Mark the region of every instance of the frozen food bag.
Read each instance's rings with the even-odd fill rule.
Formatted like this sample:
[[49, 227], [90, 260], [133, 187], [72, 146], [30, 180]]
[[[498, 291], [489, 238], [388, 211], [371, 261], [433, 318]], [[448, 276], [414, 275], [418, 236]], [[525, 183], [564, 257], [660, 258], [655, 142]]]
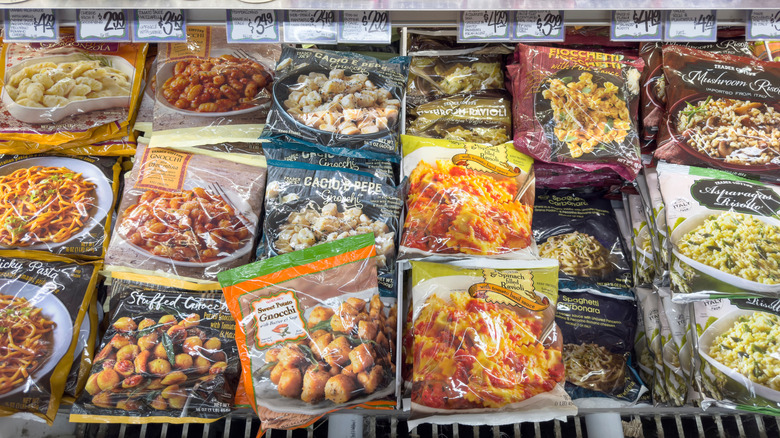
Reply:
[[507, 66], [511, 81], [511, 91], [514, 97], [513, 106], [514, 142], [519, 150], [540, 161], [558, 163], [590, 171], [605, 168], [612, 169], [628, 180], [633, 180], [641, 167], [636, 119], [639, 93], [639, 78], [644, 64], [641, 59], [623, 55], [519, 44], [516, 51], [520, 63]]
[[396, 161], [399, 150], [400, 110], [406, 81], [408, 62], [406, 58], [395, 58], [389, 61], [381, 61], [375, 58], [351, 53], [298, 48], [285, 46], [277, 68], [278, 77], [272, 88], [273, 104], [263, 133], [263, 137], [288, 136], [318, 148], [324, 152], [347, 156], [362, 156], [368, 158], [390, 158]]
[[180, 281], [176, 287], [168, 285], [167, 279], [148, 276], [141, 280], [115, 280], [112, 285], [121, 297], [102, 341], [84, 391], [71, 410], [70, 421], [84, 423], [124, 423], [133, 424], [156, 423], [206, 423], [214, 421], [230, 413], [239, 372], [239, 360], [234, 335], [235, 323], [219, 290], [204, 291], [201, 285], [190, 283], [191, 289]]
[[780, 296], [780, 191], [780, 187], [743, 178], [718, 170], [658, 163], [658, 180], [664, 203], [670, 250], [670, 275], [674, 302], [682, 302], [718, 297], [753, 295]]
[[413, 360], [410, 429], [422, 423], [451, 424], [496, 425], [526, 421], [544, 421], [576, 414], [576, 410], [564, 388], [565, 373], [561, 333], [555, 322], [555, 309], [558, 296], [557, 279], [557, 261], [549, 259], [522, 262], [472, 259], [458, 262], [457, 266], [412, 260]]
[[415, 56], [411, 58], [406, 93], [407, 105], [415, 106], [439, 98], [462, 93], [472, 93], [483, 90], [489, 90], [504, 89], [504, 76], [501, 57], [497, 55], [464, 54], [456, 56]]
[[645, 212], [644, 205], [639, 194], [625, 194], [624, 198], [628, 207], [632, 230], [633, 242], [633, 270], [635, 286], [644, 286], [651, 285], [655, 274], [655, 263], [652, 242], [652, 236]]
[[777, 102], [780, 97], [780, 64], [738, 56], [719, 54], [678, 46], [665, 46], [663, 50], [664, 74], [668, 82], [666, 115], [660, 130], [655, 157], [672, 163], [715, 168], [756, 175], [773, 182], [780, 182], [780, 114]]
[[777, 377], [778, 357], [777, 331], [780, 326], [780, 317], [778, 313], [780, 302], [775, 298], [725, 298], [693, 302], [696, 337], [695, 351], [699, 359], [697, 371], [697, 387], [703, 394], [702, 407], [714, 405], [768, 415], [780, 415], [780, 388]]
[[401, 241], [400, 258], [405, 259], [435, 256], [439, 259], [455, 259], [470, 255], [490, 256], [498, 258], [536, 258], [537, 251], [531, 230], [534, 196], [533, 159], [515, 150], [511, 143], [492, 145], [415, 137], [402, 135], [404, 154], [401, 174], [409, 178], [404, 229]]
[[55, 43], [4, 43], [2, 50], [3, 61], [0, 70], [3, 82], [0, 122], [0, 135], [3, 139], [22, 143], [33, 148], [29, 150], [18, 143], [2, 153], [19, 154], [39, 153], [62, 148], [66, 143], [93, 143], [127, 135], [140, 98], [147, 44], [113, 43], [76, 43], [73, 28], [63, 28], [60, 32], [60, 40]]
[[224, 27], [187, 26], [187, 43], [170, 43], [160, 44], [156, 61], [156, 67], [154, 117], [150, 142], [151, 147], [193, 146], [226, 142], [250, 142], [256, 140], [262, 131], [264, 121], [271, 104], [271, 90], [274, 79], [274, 67], [280, 56], [281, 48], [280, 44], [251, 44], [229, 45]]
[[261, 427], [290, 429], [304, 426], [328, 412], [354, 406], [392, 409], [395, 405], [397, 310], [395, 297], [380, 297], [377, 282], [375, 239], [372, 234], [360, 234], [260, 261], [221, 273], [218, 277], [232, 314], [236, 320], [236, 335], [247, 394], [262, 423]]
[[288, 253], [359, 234], [372, 233], [375, 237], [379, 287], [383, 296], [397, 297], [396, 272], [397, 245], [400, 226], [400, 218], [403, 201], [402, 187], [358, 171], [313, 165], [306, 163], [275, 160], [283, 151], [275, 149], [265, 151], [269, 159], [268, 179], [263, 227], [263, 244], [262, 259]]
[[88, 310], [84, 318], [87, 322], [82, 324], [78, 332], [77, 348], [74, 352], [73, 362], [65, 384], [63, 395], [63, 403], [73, 404], [84, 388], [92, 367], [97, 346], [98, 328], [98, 305], [97, 298], [98, 292], [92, 294]]
[[[660, 312], [660, 300], [657, 293], [650, 287], [638, 287], [634, 288], [645, 329], [645, 334], [647, 348], [652, 362], [650, 373], [653, 377], [651, 390], [652, 396], [652, 400], [655, 405], [662, 405], [667, 403], [669, 396], [667, 392], [664, 374], [663, 351], [663, 343], [661, 331]], [[648, 358], [644, 357], [641, 362], [648, 365]]]
[[562, 332], [563, 348], [563, 357], [566, 373], [566, 391], [579, 407], [606, 404], [604, 397], [608, 397], [618, 402], [613, 406], [625, 406], [635, 403], [646, 390], [632, 366], [635, 359], [632, 355], [637, 328], [637, 306], [635, 297], [628, 290], [626, 295], [607, 294], [593, 289], [571, 289], [562, 281], [555, 317], [556, 324]]
[[542, 189], [537, 191], [534, 208], [534, 235], [541, 257], [558, 259], [561, 279], [573, 280], [583, 285], [589, 284], [596, 288], [613, 289], [618, 291], [630, 288], [633, 284], [631, 269], [631, 257], [618, 225], [616, 213], [604, 190], [556, 190]]
[[502, 90], [491, 90], [470, 94], [458, 94], [445, 97], [408, 108], [406, 118], [407, 123], [406, 134], [417, 136], [496, 145], [508, 142], [512, 140], [511, 99], [508, 93]]
[[41, 251], [70, 256], [95, 259], [103, 256], [108, 245], [119, 182], [120, 165], [116, 157], [32, 155], [1, 155], [0, 160], [0, 241], [0, 248]]
[[[59, 256], [40, 253], [33, 254], [16, 251], [0, 251], [0, 350], [4, 354], [0, 366], [0, 416], [9, 416], [18, 413], [30, 413], [43, 419], [51, 425], [58, 411], [69, 373], [77, 357], [84, 359], [82, 352], [88, 346], [78, 334], [84, 330], [89, 330], [90, 322], [87, 313], [95, 291], [100, 262], [78, 262]], [[88, 370], [89, 362], [83, 360], [79, 366]]]
[[116, 225], [105, 260], [106, 270], [110, 272], [132, 272], [215, 282], [217, 272], [247, 263], [251, 258], [257, 235], [262, 208], [266, 169], [265, 157], [257, 153], [228, 153], [206, 149], [184, 148], [178, 149], [156, 148], [139, 145], [132, 170], [125, 178], [125, 185]]

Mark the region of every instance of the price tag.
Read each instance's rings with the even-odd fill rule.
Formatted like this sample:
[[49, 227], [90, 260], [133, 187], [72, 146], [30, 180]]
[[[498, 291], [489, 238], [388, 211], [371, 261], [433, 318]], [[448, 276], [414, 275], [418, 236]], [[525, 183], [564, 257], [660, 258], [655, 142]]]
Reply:
[[227, 39], [229, 43], [248, 43], [271, 42], [280, 42], [280, 37], [279, 26], [275, 11], [271, 10], [227, 10]]
[[338, 42], [351, 43], [365, 43], [388, 44], [391, 42], [391, 25], [389, 12], [385, 11], [344, 11], [340, 12], [340, 19], [338, 27]]
[[336, 13], [331, 10], [290, 10], [286, 12], [284, 27], [284, 42], [291, 43], [312, 43], [337, 44], [337, 36]]
[[134, 11], [133, 30], [133, 41], [138, 42], [187, 42], [186, 25], [186, 18], [183, 10], [179, 9], [140, 9]]
[[662, 11], [658, 10], [617, 10], [612, 12], [610, 39], [614, 41], [661, 41], [663, 37], [662, 16]]
[[745, 32], [745, 39], [750, 41], [757, 40], [772, 40], [780, 38], [780, 10], [748, 10], [747, 25]]
[[59, 26], [54, 9], [11, 9], [4, 11], [4, 40], [12, 42], [55, 42], [59, 40]]
[[713, 42], [717, 41], [717, 19], [716, 10], [670, 10], [668, 13], [665, 26], [665, 35], [664, 40], [686, 42], [692, 41]]
[[557, 10], [528, 10], [528, 11], [515, 11], [515, 25], [514, 29], [513, 40], [518, 41], [564, 41], [565, 36], [564, 15], [563, 11]]
[[80, 42], [100, 41], [127, 42], [131, 41], [128, 22], [129, 10], [115, 9], [77, 9], [76, 34], [76, 40]]
[[458, 42], [489, 41], [511, 41], [512, 33], [512, 24], [510, 20], [510, 13], [507, 11], [499, 11], [480, 10], [476, 11], [461, 11], [458, 27]]

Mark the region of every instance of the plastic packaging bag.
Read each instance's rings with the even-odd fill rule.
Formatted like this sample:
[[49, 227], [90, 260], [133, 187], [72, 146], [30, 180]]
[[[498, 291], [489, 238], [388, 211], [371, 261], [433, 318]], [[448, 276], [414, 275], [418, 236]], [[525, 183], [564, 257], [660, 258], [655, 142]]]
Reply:
[[395, 393], [397, 315], [396, 298], [380, 298], [377, 285], [375, 240], [371, 234], [361, 234], [275, 257], [221, 273], [218, 277], [229, 306], [236, 320], [236, 335], [245, 381], [245, 389], [265, 428], [295, 428], [310, 423], [314, 418], [335, 410], [358, 405], [377, 408], [393, 408], [396, 402], [383, 399]]
[[3, 153], [38, 153], [66, 147], [69, 142], [72, 146], [89, 144], [127, 135], [140, 98], [147, 44], [111, 43], [75, 43], [73, 29], [63, 28], [60, 33], [60, 41], [56, 43], [4, 43], [0, 71], [4, 81], [0, 118], [0, 134], [4, 140], [16, 141], [14, 148]]
[[[95, 290], [99, 265], [95, 262], [78, 263], [66, 258], [47, 254], [25, 254], [20, 252], [2, 251], [0, 255], [0, 303], [2, 335], [0, 339], [4, 356], [0, 370], [3, 377], [0, 386], [0, 416], [7, 416], [19, 412], [28, 412], [40, 417], [51, 424], [56, 416], [74, 358], [83, 358], [82, 351], [88, 344], [79, 341], [79, 332], [91, 325], [87, 313]], [[89, 369], [89, 362], [81, 362], [82, 369]]]
[[406, 89], [407, 104], [415, 106], [434, 99], [461, 93], [472, 93], [482, 90], [504, 89], [504, 76], [500, 57], [495, 55], [461, 55], [459, 56], [440, 56], [430, 57], [416, 56], [411, 59], [409, 70], [409, 77]]
[[368, 158], [396, 157], [398, 153], [398, 136], [401, 104], [407, 71], [407, 62], [404, 57], [386, 61], [350, 53], [303, 49], [286, 46], [283, 51], [277, 70], [278, 76], [273, 88], [273, 105], [263, 132], [263, 137], [289, 136], [326, 152], [347, 156], [360, 156]]
[[562, 339], [554, 317], [557, 298], [557, 262], [549, 259], [531, 262], [502, 261], [474, 259], [465, 261], [456, 266], [412, 260], [413, 346], [412, 403], [409, 424], [410, 429], [421, 423], [495, 425], [525, 421], [543, 421], [575, 414], [576, 410], [563, 388], [565, 373], [561, 350]]
[[440, 258], [459, 258], [466, 254], [510, 258], [535, 258], [537, 252], [531, 229], [534, 192], [533, 160], [515, 150], [511, 142], [495, 146], [491, 145], [402, 136], [404, 150], [403, 175], [410, 177], [406, 214], [399, 258], [415, 258], [433, 256]]
[[[168, 285], [166, 279], [146, 276], [143, 281], [114, 280], [112, 287], [120, 299], [111, 319], [110, 326], [105, 334], [84, 391], [71, 411], [70, 421], [86, 423], [208, 423], [230, 413], [239, 371], [239, 362], [233, 330], [235, 324], [219, 291], [197, 293]], [[176, 285], [187, 287], [182, 281]]]
[[399, 223], [403, 201], [402, 189], [384, 179], [375, 178], [368, 174], [353, 170], [319, 166], [299, 162], [279, 161], [274, 158], [284, 153], [278, 149], [266, 150], [269, 163], [265, 211], [265, 219], [263, 223], [263, 258], [288, 253], [357, 234], [374, 233], [377, 255], [375, 259], [378, 270], [380, 290], [383, 296], [397, 297], [396, 274], [397, 243], [400, 229]]
[[226, 142], [253, 142], [260, 136], [271, 99], [271, 89], [274, 78], [274, 67], [281, 52], [280, 44], [243, 44], [235, 46], [227, 44], [225, 28], [220, 27], [187, 26], [187, 43], [161, 43], [156, 61], [156, 75], [154, 120], [150, 146], [154, 147], [193, 146]]
[[780, 65], [743, 57], [719, 54], [678, 46], [665, 46], [663, 50], [664, 73], [668, 82], [666, 115], [658, 137], [658, 147], [654, 157], [671, 163], [711, 167], [758, 175], [775, 182], [780, 181], [780, 141], [777, 137], [780, 126], [780, 107], [777, 103], [780, 96]]
[[606, 191], [576, 190], [543, 190], [537, 191], [534, 208], [534, 235], [541, 257], [552, 258], [559, 260], [561, 279], [573, 280], [580, 284], [590, 284], [593, 288], [616, 289], [629, 289], [633, 284], [630, 255], [620, 232], [615, 211], [610, 200], [605, 199]]
[[35, 250], [58, 254], [95, 259], [103, 255], [107, 246], [119, 182], [119, 164], [116, 158], [107, 157], [26, 155], [10, 156], [0, 156], [0, 246], [5, 249]]
[[115, 230], [106, 257], [106, 269], [110, 272], [121, 271], [183, 277], [191, 279], [215, 281], [219, 271], [244, 264], [250, 260], [255, 242], [263, 200], [266, 165], [265, 158], [258, 154], [217, 152], [207, 149], [184, 148], [180, 150], [146, 147], [139, 145], [133, 169], [125, 178], [125, 186]]
[[611, 168], [627, 180], [633, 180], [641, 167], [637, 129], [635, 124], [639, 92], [639, 78], [644, 64], [642, 60], [622, 55], [518, 44], [516, 55], [520, 63], [507, 66], [512, 83], [513, 105], [514, 141], [519, 150], [541, 161], [559, 163], [587, 170]]
[[780, 211], [780, 187], [745, 179], [724, 171], [658, 163], [658, 180], [664, 203], [670, 250], [670, 278], [675, 302], [687, 302], [698, 299], [749, 294], [780, 297], [780, 222], [777, 218]]
[[592, 401], [587, 399], [600, 398], [596, 403], [604, 402], [603, 397], [607, 396], [619, 401], [624, 405], [635, 403], [646, 389], [642, 384], [632, 366], [632, 354], [637, 326], [637, 309], [636, 300], [630, 292], [625, 295], [605, 294], [595, 290], [561, 288], [555, 317], [557, 325], [562, 332], [563, 346], [563, 356], [566, 372], [566, 390], [577, 405], [581, 407]]

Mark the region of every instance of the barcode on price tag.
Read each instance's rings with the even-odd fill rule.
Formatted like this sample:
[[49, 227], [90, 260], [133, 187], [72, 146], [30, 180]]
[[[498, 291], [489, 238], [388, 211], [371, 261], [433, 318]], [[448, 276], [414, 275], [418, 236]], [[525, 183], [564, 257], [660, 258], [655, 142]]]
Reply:
[[479, 10], [475, 11], [462, 11], [459, 19], [457, 42], [488, 41], [511, 41], [512, 37], [512, 23], [510, 19], [510, 12], [506, 11]]
[[13, 9], [4, 11], [4, 40], [14, 42], [55, 42], [59, 40], [59, 26], [56, 14], [53, 9]]
[[610, 39], [614, 41], [661, 41], [663, 37], [662, 14], [662, 10], [617, 10], [612, 12]]
[[686, 42], [692, 41], [711, 42], [717, 41], [717, 16], [715, 10], [668, 10], [665, 26], [665, 35], [664, 40]]
[[345, 43], [364, 43], [387, 44], [391, 43], [391, 25], [389, 12], [385, 11], [375, 11], [344, 11], [340, 12], [340, 18], [338, 28], [338, 42]]
[[745, 32], [745, 39], [750, 41], [761, 40], [780, 39], [780, 10], [748, 10], [747, 25]]
[[310, 43], [333, 44], [337, 43], [337, 34], [336, 15], [335, 11], [329, 10], [292, 10], [286, 11], [283, 29], [283, 38], [286, 43]]
[[131, 38], [128, 24], [130, 15], [128, 10], [116, 9], [77, 9], [76, 34], [76, 40], [80, 42], [86, 42], [97, 41], [130, 42]]
[[133, 41], [140, 42], [187, 42], [186, 25], [186, 18], [183, 10], [179, 9], [140, 9], [134, 11], [133, 30]]
[[248, 43], [271, 42], [279, 42], [280, 38], [279, 25], [276, 16], [276, 12], [272, 10], [227, 10], [227, 39], [229, 43]]
[[515, 23], [514, 27], [513, 40], [518, 41], [564, 41], [565, 35], [564, 15], [563, 11], [557, 10], [527, 10], [527, 11], [515, 11]]

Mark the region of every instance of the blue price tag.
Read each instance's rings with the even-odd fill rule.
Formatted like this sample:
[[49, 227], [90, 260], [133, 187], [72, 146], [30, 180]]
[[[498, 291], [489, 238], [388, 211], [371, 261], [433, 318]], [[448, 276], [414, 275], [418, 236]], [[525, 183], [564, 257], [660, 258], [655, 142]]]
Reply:
[[612, 11], [611, 27], [610, 32], [610, 39], [614, 41], [661, 41], [663, 37], [662, 10], [643, 10], [622, 10]]
[[131, 42], [130, 27], [130, 11], [121, 9], [77, 9], [76, 34], [76, 40], [80, 42]]
[[8, 9], [4, 11], [4, 37], [5, 41], [14, 42], [57, 42], [59, 39], [59, 25], [56, 12], [52, 9]]
[[227, 10], [227, 39], [229, 43], [265, 43], [280, 42], [280, 36], [279, 25], [276, 12], [272, 10]]
[[134, 11], [133, 28], [133, 41], [138, 42], [187, 42], [186, 25], [186, 15], [182, 9], [140, 9]]
[[671, 10], [667, 12], [664, 36], [664, 41], [689, 42], [693, 41], [706, 42], [713, 42], [717, 41], [717, 14], [716, 10]]

